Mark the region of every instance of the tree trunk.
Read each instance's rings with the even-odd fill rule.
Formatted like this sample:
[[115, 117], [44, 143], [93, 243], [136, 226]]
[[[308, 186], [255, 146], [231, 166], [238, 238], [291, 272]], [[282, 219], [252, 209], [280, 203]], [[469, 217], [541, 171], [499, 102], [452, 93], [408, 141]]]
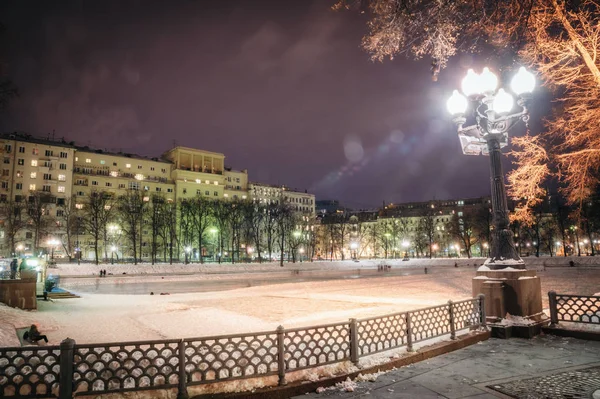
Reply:
[[558, 17], [568, 34], [571, 41], [575, 46], [582, 57], [586, 66], [592, 75], [597, 86], [600, 87], [600, 71], [594, 61], [594, 58], [589, 54], [581, 40], [580, 36], [572, 26], [568, 20], [563, 10], [557, 0], [553, 0], [552, 3], [555, 11]]

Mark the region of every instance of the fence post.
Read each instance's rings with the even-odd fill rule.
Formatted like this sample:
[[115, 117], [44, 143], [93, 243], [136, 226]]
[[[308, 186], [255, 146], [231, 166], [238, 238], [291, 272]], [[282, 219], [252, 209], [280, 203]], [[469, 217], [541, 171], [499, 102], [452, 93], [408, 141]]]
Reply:
[[283, 326], [280, 325], [276, 330], [277, 336], [277, 342], [278, 364], [278, 375], [279, 379], [278, 383], [280, 387], [287, 384], [285, 377], [285, 361], [284, 332], [285, 330]]
[[480, 324], [483, 330], [487, 330], [487, 318], [485, 308], [485, 295], [483, 294], [479, 294], [478, 296], [479, 300], [480, 320]]
[[454, 316], [453, 301], [449, 299], [448, 303], [449, 309], [449, 314], [450, 332], [451, 336], [449, 337], [453, 340], [457, 339], [456, 338], [455, 323]]
[[556, 296], [556, 292], [554, 291], [549, 291], [548, 295], [549, 297], [549, 305], [551, 322], [550, 327], [555, 327], [558, 322], [558, 313], [557, 308], [558, 306]]
[[73, 394], [73, 383], [74, 361], [74, 351], [76, 342], [73, 339], [67, 338], [60, 343], [60, 355], [59, 360], [60, 364], [59, 381], [59, 399], [71, 399]]
[[406, 323], [407, 331], [406, 329], [407, 337], [407, 352], [413, 352], [412, 328], [411, 325], [411, 316], [410, 312], [406, 312]]
[[178, 361], [179, 359], [178, 368], [178, 388], [177, 399], [188, 399], [189, 397], [186, 384], [187, 382], [187, 375], [185, 369], [185, 344], [183, 339], [181, 339], [178, 344]]
[[351, 318], [350, 321], [350, 358], [353, 363], [357, 364], [359, 359], [358, 348], [358, 338], [357, 321], [355, 318]]

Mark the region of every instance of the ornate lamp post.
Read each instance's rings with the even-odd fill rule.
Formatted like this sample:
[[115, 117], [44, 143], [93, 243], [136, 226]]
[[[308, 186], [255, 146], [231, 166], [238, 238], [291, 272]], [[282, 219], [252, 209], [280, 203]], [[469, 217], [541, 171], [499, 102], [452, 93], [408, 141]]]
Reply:
[[[521, 120], [527, 124], [529, 118], [527, 104], [535, 85], [535, 77], [522, 66], [511, 82], [511, 89], [518, 97], [517, 103], [522, 109], [513, 114], [514, 101], [513, 96], [501, 88], [497, 90], [498, 78], [488, 68], [484, 68], [482, 74], [478, 75], [471, 68], [462, 82], [462, 90], [464, 95], [455, 90], [447, 103], [448, 110], [454, 117], [453, 121], [458, 127], [458, 136], [461, 143], [462, 150], [465, 155], [490, 155], [491, 191], [494, 230], [492, 236], [490, 253], [485, 265], [494, 271], [510, 267], [516, 269], [526, 269], [517, 251], [513, 239], [513, 234], [509, 228], [509, 217], [506, 192], [501, 161], [501, 149], [508, 145], [508, 131]], [[463, 127], [467, 120], [465, 115], [470, 103], [473, 107], [475, 124], [470, 126]]]

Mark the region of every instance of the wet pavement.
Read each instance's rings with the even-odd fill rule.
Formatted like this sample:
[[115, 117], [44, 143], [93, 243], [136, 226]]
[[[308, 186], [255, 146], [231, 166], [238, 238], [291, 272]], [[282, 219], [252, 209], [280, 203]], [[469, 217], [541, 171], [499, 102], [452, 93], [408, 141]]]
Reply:
[[474, 399], [515, 397], [520, 398], [592, 398], [593, 391], [600, 390], [600, 342], [580, 340], [546, 335], [529, 340], [523, 339], [511, 339], [507, 340], [493, 339], [453, 352], [381, 374], [374, 382], [361, 382], [353, 386], [353, 392], [343, 392], [340, 387], [331, 387], [320, 394], [315, 392], [298, 396], [297, 398], [451, 398], [470, 398]]

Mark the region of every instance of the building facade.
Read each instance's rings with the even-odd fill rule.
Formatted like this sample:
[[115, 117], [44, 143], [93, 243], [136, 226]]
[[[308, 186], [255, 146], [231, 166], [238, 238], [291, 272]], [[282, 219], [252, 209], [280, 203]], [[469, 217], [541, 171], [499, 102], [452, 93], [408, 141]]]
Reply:
[[[0, 215], [0, 250], [7, 256], [16, 252], [31, 255], [34, 248], [49, 247], [44, 242], [63, 234], [60, 221], [65, 211], [60, 208], [70, 201], [74, 201], [76, 209], [82, 210], [91, 192], [96, 191], [106, 193], [115, 198], [134, 190], [143, 193], [144, 202], [157, 195], [169, 202], [200, 196], [213, 200], [253, 200], [257, 202], [285, 201], [295, 212], [314, 215], [315, 198], [313, 194], [257, 183], [249, 183], [247, 170], [235, 170], [225, 166], [225, 154], [179, 146], [170, 149], [159, 158], [150, 158], [133, 154], [108, 152], [81, 146], [61, 140], [42, 139], [21, 133], [0, 135], [3, 166], [0, 181], [0, 204], [4, 204], [4, 215]], [[46, 220], [53, 220], [49, 225], [37, 228], [34, 235], [31, 230], [30, 204], [38, 197], [42, 198], [41, 211]], [[13, 238], [7, 241], [7, 233], [15, 224], [5, 217], [8, 205], [14, 203], [22, 204], [23, 218], [17, 234], [8, 234]], [[93, 246], [88, 232], [79, 228], [76, 245], [82, 259], [93, 258]], [[150, 231], [143, 229], [143, 249]], [[119, 257], [125, 255], [118, 248], [115, 255]], [[61, 254], [61, 247], [56, 246], [57, 254]], [[142, 249], [142, 256], [148, 255]], [[115, 230], [119, 226], [110, 226]]]

